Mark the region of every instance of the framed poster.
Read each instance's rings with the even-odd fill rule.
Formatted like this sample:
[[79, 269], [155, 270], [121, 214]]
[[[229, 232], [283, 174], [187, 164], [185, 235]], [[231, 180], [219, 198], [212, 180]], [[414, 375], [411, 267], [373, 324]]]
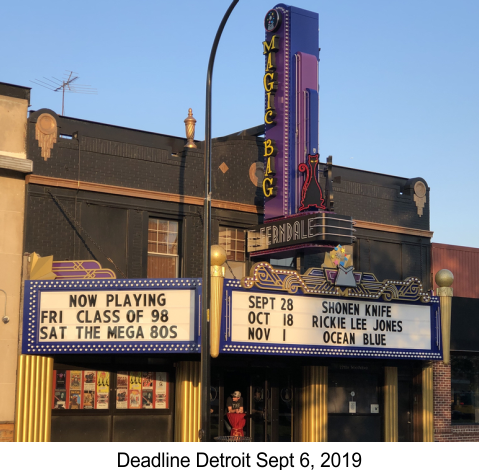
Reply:
[[84, 410], [109, 409], [110, 377], [110, 373], [105, 371], [100, 371], [58, 370], [54, 370], [53, 373], [52, 409], [59, 410]]
[[150, 409], [169, 409], [169, 377], [167, 372], [152, 372], [130, 371], [128, 372], [117, 372], [117, 378], [116, 401], [116, 409], [127, 409], [131, 410]]

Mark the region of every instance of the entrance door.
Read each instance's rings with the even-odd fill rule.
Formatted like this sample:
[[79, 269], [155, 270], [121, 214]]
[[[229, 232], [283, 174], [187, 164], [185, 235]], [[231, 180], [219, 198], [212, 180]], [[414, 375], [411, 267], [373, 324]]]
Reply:
[[[244, 410], [247, 414], [244, 430], [245, 436], [251, 437], [254, 442], [291, 442], [293, 433], [293, 386], [291, 376], [288, 372], [265, 368], [241, 369], [221, 373], [221, 391], [220, 395], [224, 397], [224, 401], [235, 391], [240, 391], [242, 395]], [[226, 417], [222, 434], [227, 435], [229, 431]]]
[[413, 409], [413, 399], [414, 395], [413, 380], [411, 370], [408, 368], [399, 368], [398, 371], [398, 442], [414, 442]]
[[341, 364], [338, 368], [329, 371], [328, 405], [328, 442], [376, 442], [381, 441], [381, 435], [382, 413], [380, 401], [380, 374], [366, 366]]
[[293, 434], [293, 386], [290, 373], [281, 372], [268, 369], [251, 375], [249, 413], [251, 436], [255, 442], [291, 442]]
[[272, 440], [273, 399], [271, 387], [271, 382], [266, 378], [264, 373], [256, 373], [251, 376], [250, 391], [251, 399], [249, 405], [249, 416], [251, 436], [254, 442], [267, 442]]

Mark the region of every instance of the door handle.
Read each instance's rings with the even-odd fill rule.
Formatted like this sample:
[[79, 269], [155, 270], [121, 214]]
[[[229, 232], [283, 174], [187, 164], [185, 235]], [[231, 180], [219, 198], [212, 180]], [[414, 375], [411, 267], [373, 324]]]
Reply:
[[411, 414], [410, 411], [407, 411], [407, 420], [408, 418], [407, 424], [411, 424], [411, 422], [410, 418]]

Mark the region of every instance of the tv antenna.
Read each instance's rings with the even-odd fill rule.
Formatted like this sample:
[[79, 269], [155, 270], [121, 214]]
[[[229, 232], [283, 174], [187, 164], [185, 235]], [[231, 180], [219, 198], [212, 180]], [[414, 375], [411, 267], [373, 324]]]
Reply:
[[41, 86], [55, 92], [62, 92], [62, 117], [64, 114], [64, 107], [65, 93], [90, 94], [97, 94], [97, 90], [89, 85], [80, 85], [75, 81], [79, 78], [74, 71], [66, 71], [62, 80], [59, 79], [52, 76], [51, 79], [43, 76], [44, 81], [36, 79], [30, 82]]

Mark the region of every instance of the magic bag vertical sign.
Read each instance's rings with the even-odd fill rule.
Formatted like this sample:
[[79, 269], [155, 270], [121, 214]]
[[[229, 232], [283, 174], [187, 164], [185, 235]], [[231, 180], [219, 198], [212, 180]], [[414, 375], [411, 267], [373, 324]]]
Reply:
[[[328, 165], [328, 191], [325, 198], [320, 183], [320, 172], [325, 170], [320, 167], [319, 144], [319, 34], [319, 17], [317, 13], [284, 4], [278, 4], [266, 14], [264, 21], [265, 39], [262, 43], [262, 51], [265, 61], [263, 78], [264, 96], [264, 119], [265, 133], [263, 153], [264, 161], [264, 175], [262, 183], [264, 202], [264, 222], [248, 230], [247, 249], [250, 256], [261, 256], [282, 253], [289, 257], [309, 249], [317, 250], [322, 245], [350, 244], [354, 241], [352, 217], [337, 215], [333, 209], [331, 193], [332, 159]], [[298, 229], [303, 226], [308, 228], [307, 233]], [[291, 228], [290, 236], [287, 228]]]
[[[274, 102], [276, 93], [278, 89], [278, 83], [276, 69], [276, 54], [279, 49], [279, 36], [273, 35], [270, 42], [263, 41], [263, 54], [266, 55], [266, 68], [263, 81], [266, 99], [266, 106], [264, 120], [266, 126], [276, 126], [275, 119], [277, 115]], [[263, 184], [263, 192], [265, 197], [275, 197], [277, 192], [277, 181], [275, 177], [276, 171], [275, 158], [277, 154], [276, 140], [266, 138], [264, 142], [264, 156], [266, 161]]]
[[276, 8], [267, 12], [264, 22], [266, 37], [263, 43], [263, 53], [265, 57], [265, 73], [263, 79], [265, 94], [265, 112], [264, 116], [265, 130], [264, 150], [265, 168], [263, 183], [263, 194], [265, 198], [265, 211], [279, 217], [283, 212], [284, 188], [282, 183], [285, 176], [284, 161], [276, 163], [276, 159], [284, 160], [285, 150], [284, 142], [285, 116], [284, 104], [285, 100], [285, 70], [284, 37], [285, 23], [283, 19], [284, 9]]
[[265, 220], [291, 216], [299, 212], [311, 210], [316, 211], [326, 209], [318, 179], [319, 159], [319, 137], [318, 133], [319, 113], [318, 76], [319, 48], [318, 29], [319, 19], [316, 13], [283, 4], [279, 4], [267, 12], [264, 23], [266, 33], [262, 48], [265, 59], [265, 69], [263, 79], [265, 94], [265, 107], [264, 122], [265, 126], [263, 195], [265, 199]]

